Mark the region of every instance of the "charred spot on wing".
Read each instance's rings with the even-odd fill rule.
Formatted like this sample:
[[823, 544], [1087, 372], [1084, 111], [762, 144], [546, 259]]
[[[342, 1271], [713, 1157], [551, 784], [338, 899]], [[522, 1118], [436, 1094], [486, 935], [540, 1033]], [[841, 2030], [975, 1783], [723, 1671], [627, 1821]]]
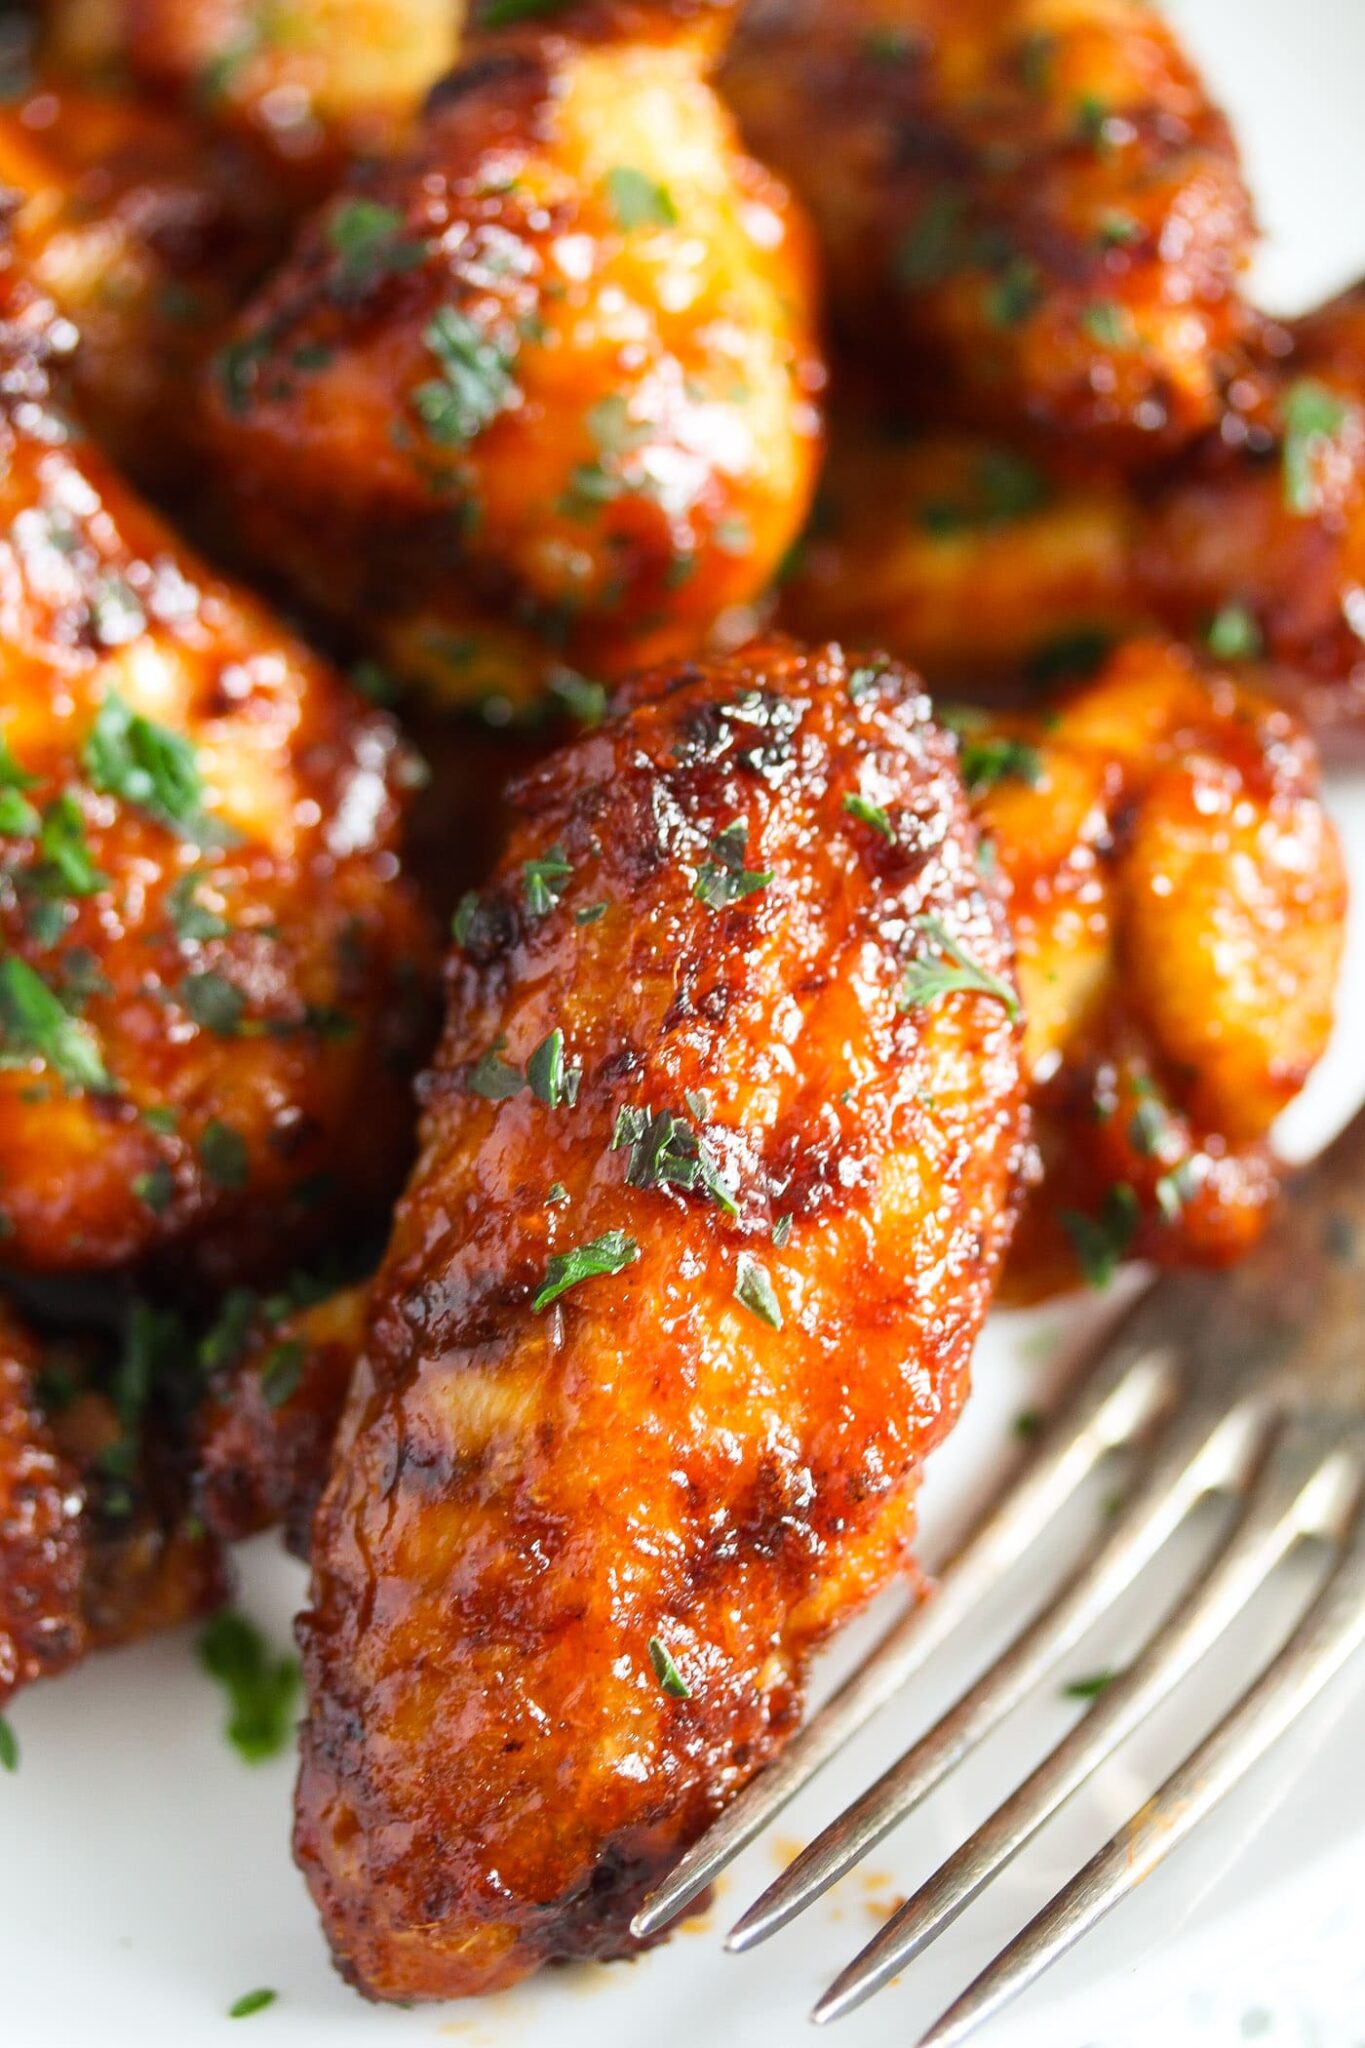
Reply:
[[520, 49], [483, 53], [458, 67], [430, 89], [425, 104], [425, 113], [438, 116], [465, 100], [485, 91], [502, 94], [515, 84], [532, 86], [545, 82], [545, 67], [535, 55]]

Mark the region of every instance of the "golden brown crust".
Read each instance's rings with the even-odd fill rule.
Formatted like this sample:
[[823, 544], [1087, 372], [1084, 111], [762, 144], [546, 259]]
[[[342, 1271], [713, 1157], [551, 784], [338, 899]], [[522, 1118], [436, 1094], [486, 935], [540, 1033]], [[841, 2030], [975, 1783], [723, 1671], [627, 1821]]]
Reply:
[[926, 418], [941, 421], [946, 403], [970, 421], [1056, 431], [1132, 460], [1162, 454], [1217, 420], [1252, 324], [1238, 290], [1251, 234], [1250, 210], [1228, 125], [1156, 12], [1137, 0], [760, 0], [749, 9], [721, 80], [757, 153], [791, 179], [819, 226], [836, 321], [891, 369], [897, 394], [913, 391]]
[[475, 39], [461, 67], [433, 94], [418, 145], [400, 160], [352, 179], [305, 229], [291, 258], [246, 311], [222, 360], [212, 401], [220, 456], [236, 486], [243, 539], [258, 558], [374, 645], [399, 668], [468, 701], [495, 689], [534, 702], [554, 661], [600, 676], [696, 650], [719, 615], [759, 596], [805, 518], [818, 450], [819, 382], [806, 239], [783, 186], [742, 156], [706, 77], [705, 45], [661, 9], [649, 35], [627, 35], [611, 8]]
[[406, 768], [396, 734], [253, 602], [207, 572], [127, 490], [49, 401], [44, 372], [20, 346], [4, 356], [0, 498], [0, 697], [3, 701], [5, 831], [0, 838], [0, 1154], [8, 1263], [46, 1270], [110, 1267], [190, 1245], [217, 1272], [294, 1261], [310, 1238], [385, 1198], [401, 1172], [410, 1137], [404, 1066], [419, 1049], [429, 932], [399, 874], [396, 847]]
[[[975, 840], [946, 745], [907, 675], [773, 643], [715, 668], [646, 678], [602, 729], [564, 749], [522, 783], [513, 842], [451, 962], [448, 1029], [427, 1092], [421, 1164], [400, 1207], [334, 1472], [315, 1525], [312, 1607], [301, 1626], [310, 1696], [295, 1843], [344, 1973], [377, 1998], [447, 1997], [509, 1984], [553, 1955], [622, 1953], [639, 1895], [794, 1727], [808, 1652], [906, 1562], [913, 1477], [954, 1416], [1008, 1229], [1022, 1115], [1007, 987], [898, 1004], [908, 969], [942, 964], [931, 916], [997, 978], [1010, 973], [1005, 929], [975, 870]], [[557, 1258], [604, 1238], [619, 1267], [546, 1301]], [[760, 1262], [779, 1305], [780, 1331], [736, 1296], [743, 1254]], [[661, 1129], [637, 1130], [644, 1109], [673, 1118], [664, 1155], [704, 1176], [687, 1189], [660, 1176]], [[558, 1029], [571, 1083], [548, 1108], [541, 1046]], [[651, 1636], [676, 1658], [692, 1697], [670, 1697], [651, 1672]], [[845, 799], [883, 806], [894, 843]]]

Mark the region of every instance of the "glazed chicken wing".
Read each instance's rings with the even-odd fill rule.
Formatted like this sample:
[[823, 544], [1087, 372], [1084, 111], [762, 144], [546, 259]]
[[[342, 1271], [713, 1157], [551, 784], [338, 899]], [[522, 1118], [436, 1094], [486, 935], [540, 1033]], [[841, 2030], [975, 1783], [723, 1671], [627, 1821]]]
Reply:
[[58, 69], [83, 81], [130, 81], [174, 105], [193, 110], [204, 127], [242, 135], [260, 145], [301, 191], [325, 189], [351, 151], [383, 149], [401, 137], [427, 90], [455, 60], [464, 10], [463, 0], [44, 0], [44, 56]]
[[0, 107], [0, 184], [22, 201], [8, 220], [12, 243], [37, 294], [76, 332], [70, 379], [85, 423], [131, 477], [150, 488], [182, 482], [195, 438], [200, 372], [229, 316], [281, 246], [287, 220], [277, 191], [245, 151], [178, 114], [123, 95], [92, 93], [44, 79], [15, 103]]
[[1046, 715], [961, 717], [961, 762], [979, 826], [994, 847], [1018, 949], [1018, 979], [1026, 1017], [1025, 1061], [1043, 1170], [1011, 1255], [1007, 1281], [1015, 1298], [1037, 1297], [1081, 1275], [1101, 1285], [1125, 1256], [1223, 1261], [1245, 1252], [1264, 1224], [1277, 1181], [1267, 1139], [1274, 1118], [1301, 1088], [1328, 1043], [1345, 927], [1346, 885], [1339, 845], [1320, 798], [1316, 755], [1294, 717], [1222, 675], [1203, 673], [1181, 648], [1150, 642], [1126, 648], [1095, 682]]
[[1227, 123], [1157, 13], [1142, 0], [753, 0], [721, 81], [757, 154], [789, 178], [817, 220], [835, 318], [852, 340], [886, 362], [898, 393], [917, 393], [922, 415], [941, 420], [946, 402], [969, 421], [1053, 430], [1130, 461], [1176, 447], [1217, 419], [1251, 321], [1238, 290], [1250, 239], [1250, 208]]
[[641, 1894], [796, 1725], [810, 1650], [908, 1562], [914, 1475], [953, 1419], [1008, 1231], [1022, 1123], [1015, 1007], [1004, 927], [975, 867], [975, 838], [947, 745], [903, 672], [760, 645], [726, 666], [649, 678], [601, 730], [561, 751], [520, 787], [520, 821], [494, 883], [460, 917], [446, 1037], [426, 1090], [422, 1158], [398, 1213], [333, 1474], [315, 1524], [312, 1606], [301, 1625], [309, 1693], [295, 1843], [342, 1970], [375, 1998], [444, 1998], [508, 1985], [552, 1956], [623, 1953]]
[[387, 719], [367, 711], [260, 607], [215, 577], [134, 499], [51, 399], [45, 367], [12, 333], [3, 343], [0, 505], [0, 1188], [7, 1263], [28, 1269], [108, 1268], [191, 1243], [214, 1269], [270, 1265], [390, 1193], [409, 1144], [405, 1072], [422, 1025], [427, 929], [399, 873], [396, 845], [407, 760]]
[[434, 92], [415, 149], [377, 171], [358, 172], [306, 228], [291, 258], [246, 311], [220, 361], [213, 399], [220, 455], [236, 485], [243, 538], [262, 562], [447, 701], [534, 701], [559, 665], [607, 676], [696, 649], [719, 617], [761, 594], [806, 517], [817, 454], [817, 362], [805, 237], [783, 187], [742, 156], [707, 78], [716, 33], [707, 9], [621, 4], [570, 7], [471, 39], [461, 67]]
[[222, 1598], [225, 1587], [217, 1545], [190, 1511], [184, 1481], [158, 1430], [133, 1427], [128, 1398], [149, 1364], [146, 1353], [156, 1334], [143, 1315], [129, 1325], [123, 1358], [101, 1385], [92, 1370], [91, 1344], [40, 1342], [4, 1307], [0, 1312], [0, 1704], [21, 1685], [65, 1671], [92, 1650], [122, 1643], [205, 1613]]

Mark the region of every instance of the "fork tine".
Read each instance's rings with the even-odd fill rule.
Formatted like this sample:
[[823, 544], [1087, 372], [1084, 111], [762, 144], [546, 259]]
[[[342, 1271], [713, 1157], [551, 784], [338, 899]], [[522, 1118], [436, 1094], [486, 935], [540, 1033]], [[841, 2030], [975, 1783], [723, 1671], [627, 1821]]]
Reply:
[[821, 1998], [813, 2016], [820, 2023], [852, 2011], [893, 1978], [975, 1899], [988, 1882], [1202, 1659], [1298, 1539], [1313, 1528], [1311, 1511], [1318, 1478], [1340, 1453], [1319, 1426], [1295, 1424], [1278, 1440], [1237, 1518], [1186, 1597], [1181, 1598], [1127, 1672], [1114, 1679], [1035, 1771], [882, 1928]]
[[777, 1932], [851, 1868], [937, 1785], [973, 1747], [997, 1726], [1061, 1654], [1076, 1643], [1154, 1556], [1197, 1500], [1215, 1484], [1232, 1482], [1239, 1455], [1244, 1460], [1269, 1426], [1261, 1403], [1250, 1396], [1230, 1410], [1216, 1394], [1178, 1412], [1154, 1451], [1145, 1474], [1096, 1553], [994, 1663], [899, 1761], [806, 1847], [733, 1928], [726, 1946], [743, 1950]]
[[1306, 1615], [1270, 1666], [1160, 1790], [984, 1971], [921, 2040], [920, 2048], [956, 2048], [979, 2026], [1034, 1981], [1163, 1861], [1267, 1752], [1365, 1642], [1365, 1519], [1357, 1502], [1349, 1538], [1340, 1557]]
[[632, 1933], [641, 1939], [660, 1931], [769, 1825], [784, 1806], [888, 1703], [1037, 1538], [1102, 1457], [1148, 1425], [1171, 1390], [1169, 1344], [1156, 1341], [1143, 1313], [1147, 1296], [1140, 1299], [1036, 1446], [1016, 1482], [973, 1528], [939, 1578], [934, 1597], [911, 1608], [887, 1632], [861, 1664], [776, 1759], [732, 1803], [649, 1898], [632, 1923]]

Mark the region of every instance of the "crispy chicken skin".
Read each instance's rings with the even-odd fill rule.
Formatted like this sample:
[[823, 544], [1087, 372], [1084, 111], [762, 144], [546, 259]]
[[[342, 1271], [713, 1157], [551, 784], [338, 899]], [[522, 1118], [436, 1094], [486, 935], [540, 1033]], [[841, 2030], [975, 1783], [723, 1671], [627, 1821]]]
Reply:
[[[425, 1092], [423, 1147], [373, 1299], [368, 1338], [314, 1537], [311, 1607], [300, 1625], [309, 1691], [295, 1844], [343, 1973], [373, 1998], [442, 1998], [507, 1986], [552, 1956], [622, 1954], [640, 1895], [795, 1727], [809, 1651], [908, 1562], [914, 1477], [964, 1396], [968, 1360], [1009, 1232], [1022, 1114], [1005, 929], [975, 866], [975, 838], [947, 743], [908, 676], [774, 645], [717, 667], [649, 677], [602, 729], [562, 750], [519, 788], [520, 823], [492, 886], [469, 909], [450, 972], [447, 1034]], [[989, 980], [983, 992], [931, 994], [949, 937]], [[655, 1677], [667, 1651], [691, 1696]]]
[[12, 243], [35, 289], [79, 336], [69, 373], [83, 420], [129, 475], [146, 487], [164, 488], [183, 479], [193, 435], [201, 370], [228, 318], [284, 242], [285, 218], [278, 194], [245, 151], [176, 113], [121, 94], [95, 93], [43, 80], [15, 104], [0, 107], [0, 183], [23, 200], [8, 221]]
[[433, 93], [417, 146], [381, 169], [358, 172], [303, 231], [291, 258], [246, 310], [220, 363], [212, 397], [219, 454], [236, 487], [243, 539], [260, 560], [446, 700], [537, 699], [553, 663], [608, 676], [696, 650], [718, 616], [759, 596], [806, 517], [818, 451], [818, 386], [807, 238], [783, 187], [742, 155], [707, 77], [717, 31], [709, 10], [662, 4], [571, 7], [469, 40], [461, 67]]
[[464, 7], [461, 0], [44, 0], [44, 55], [55, 67], [76, 79], [129, 82], [195, 114], [204, 126], [238, 134], [261, 146], [302, 191], [325, 189], [351, 151], [383, 150], [402, 136], [429, 88], [456, 60]]
[[131, 1462], [120, 1455], [126, 1439], [114, 1403], [94, 1382], [81, 1346], [39, 1342], [6, 1307], [0, 1307], [0, 1704], [21, 1685], [65, 1671], [94, 1649], [114, 1646], [206, 1613], [224, 1596], [225, 1582], [217, 1544], [189, 1515], [184, 1480], [153, 1434], [144, 1438]]
[[399, 873], [396, 846], [406, 760], [390, 722], [365, 708], [259, 606], [209, 573], [131, 494], [52, 402], [45, 368], [14, 335], [0, 336], [0, 785], [0, 1186], [7, 1264], [46, 1271], [111, 1267], [189, 1245], [214, 1272], [294, 1260], [309, 1239], [389, 1196], [410, 1144], [406, 1068], [416, 1053], [428, 929]]
[[1098, 679], [1052, 714], [968, 719], [959, 744], [978, 824], [994, 845], [1018, 949], [1018, 977], [1027, 1023], [1024, 1054], [1044, 1175], [1026, 1210], [1007, 1273], [1015, 1298], [1037, 1297], [1084, 1274], [1098, 1284], [1124, 1256], [1222, 1261], [1245, 1252], [1263, 1225], [1277, 1182], [1266, 1139], [1273, 1119], [1301, 1088], [1327, 1044], [1344, 935], [1347, 887], [1338, 843], [1320, 799], [1316, 754], [1294, 717], [1224, 676], [1204, 674], [1179, 647], [1148, 642], [1125, 648]]
[[756, 153], [788, 177], [814, 214], [830, 279], [833, 316], [851, 338], [889, 362], [898, 392], [918, 391], [924, 415], [941, 421], [946, 402], [965, 420], [1081, 435], [1127, 462], [1169, 451], [1216, 420], [1251, 320], [1238, 290], [1251, 236], [1250, 210], [1228, 125], [1158, 14], [1141, 0], [752, 0], [721, 80]]

